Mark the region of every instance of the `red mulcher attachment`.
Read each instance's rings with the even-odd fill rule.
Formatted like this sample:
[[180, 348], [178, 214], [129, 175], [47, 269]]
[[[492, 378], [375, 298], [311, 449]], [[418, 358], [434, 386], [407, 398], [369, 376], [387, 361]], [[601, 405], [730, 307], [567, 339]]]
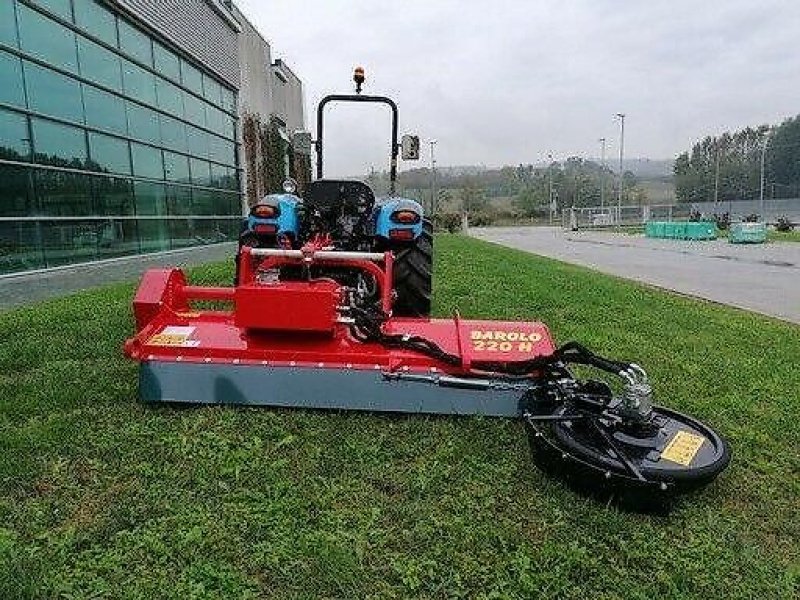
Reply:
[[[158, 269], [146, 272], [133, 303], [138, 333], [124, 345], [127, 356], [142, 361], [140, 395], [143, 402], [230, 403], [239, 404], [503, 416], [518, 416], [521, 412], [519, 386], [460, 378], [471, 377], [473, 362], [517, 362], [552, 356], [556, 348], [544, 324], [452, 319], [385, 318], [392, 310], [392, 253], [331, 252], [310, 246], [300, 250], [242, 248], [239, 286], [232, 288], [190, 286], [180, 270]], [[275, 276], [282, 267], [308, 268], [312, 265], [354, 268], [369, 274], [378, 285], [377, 299], [358, 299], [357, 292], [327, 278], [281, 281]], [[369, 338], [369, 328], [377, 325], [358, 307], [367, 301], [378, 306], [380, 336]], [[192, 304], [198, 301], [218, 301], [231, 305], [232, 310], [195, 310]], [[415, 350], [415, 341], [423, 340], [442, 352], [439, 356]], [[435, 387], [441, 388], [424, 394], [420, 391]], [[473, 390], [486, 388], [483, 395]]]
[[[652, 404], [652, 392], [644, 371], [635, 364], [606, 360], [573, 343], [557, 348], [543, 323], [392, 317], [392, 253], [329, 251], [318, 241], [300, 250], [241, 248], [239, 285], [234, 288], [191, 286], [179, 269], [157, 269], [146, 272], [133, 302], [137, 334], [125, 343], [125, 355], [141, 362], [139, 392], [142, 402], [257, 405], [285, 407], [522, 417], [537, 455], [559, 472], [599, 475], [600, 481], [662, 492], [701, 485], [712, 480], [729, 462], [729, 448], [717, 434], [698, 421]], [[605, 382], [575, 379], [567, 368], [569, 363], [585, 364], [621, 377], [625, 390], [617, 397]], [[329, 278], [311, 276], [321, 268], [347, 268], [375, 284], [347, 287]], [[198, 308], [198, 301], [227, 304], [226, 310]], [[290, 270], [303, 275], [284, 281], [280, 273]]]

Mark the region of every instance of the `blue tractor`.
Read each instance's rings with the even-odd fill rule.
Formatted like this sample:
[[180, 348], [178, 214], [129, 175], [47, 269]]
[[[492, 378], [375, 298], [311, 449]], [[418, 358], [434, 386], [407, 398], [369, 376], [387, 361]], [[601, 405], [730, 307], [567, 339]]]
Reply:
[[[389, 97], [362, 95], [363, 70], [355, 69], [356, 95], [328, 95], [320, 102], [317, 112], [317, 139], [313, 142], [316, 152], [316, 180], [299, 196], [295, 182], [288, 180], [284, 185], [284, 193], [269, 194], [253, 206], [242, 222], [238, 246], [296, 249], [313, 240], [327, 239], [334, 250], [364, 252], [392, 252], [394, 256], [393, 286], [395, 297], [392, 313], [398, 316], [426, 317], [430, 314], [431, 300], [433, 247], [432, 226], [419, 202], [396, 196], [397, 160], [401, 151], [403, 160], [417, 160], [419, 156], [419, 139], [415, 136], [403, 136], [402, 142], [398, 144], [398, 108]], [[325, 106], [332, 102], [381, 103], [390, 107], [392, 112], [392, 128], [389, 196], [377, 199], [371, 188], [362, 181], [327, 179], [323, 178], [323, 118]], [[329, 277], [366, 295], [375, 293], [375, 284], [357, 270], [327, 267], [323, 270], [308, 272], [298, 269], [284, 268], [270, 276], [282, 280], [310, 277]], [[298, 132], [295, 137], [295, 146], [312, 145], [309, 134]], [[238, 253], [236, 283], [238, 279]]]

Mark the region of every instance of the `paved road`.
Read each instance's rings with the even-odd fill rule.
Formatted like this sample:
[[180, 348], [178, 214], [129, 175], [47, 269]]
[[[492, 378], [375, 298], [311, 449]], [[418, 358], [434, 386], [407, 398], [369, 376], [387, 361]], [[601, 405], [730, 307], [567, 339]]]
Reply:
[[640, 236], [601, 232], [564, 232], [560, 228], [542, 227], [473, 228], [469, 233], [474, 237], [579, 265], [683, 293], [769, 315], [800, 324], [800, 243], [771, 243], [759, 245], [736, 245], [720, 240], [706, 242], [650, 239]]
[[126, 257], [100, 263], [77, 265], [62, 269], [0, 277], [0, 311], [29, 303], [115, 282], [137, 280], [144, 271], [150, 268], [171, 266], [186, 267], [204, 263], [233, 259], [235, 251], [235, 243], [222, 243], [160, 254]]

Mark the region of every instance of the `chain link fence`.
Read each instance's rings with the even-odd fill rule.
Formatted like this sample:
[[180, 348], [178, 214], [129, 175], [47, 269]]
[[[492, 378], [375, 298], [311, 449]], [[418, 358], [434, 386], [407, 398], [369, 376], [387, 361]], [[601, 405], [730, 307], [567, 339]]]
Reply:
[[[616, 207], [618, 206], [564, 208], [561, 212], [561, 226], [566, 229], [575, 229], [617, 227], [635, 227], [642, 226], [649, 221], [684, 221], [689, 219], [693, 212], [709, 218], [728, 212], [731, 222], [740, 221], [752, 214], [761, 215], [762, 211], [759, 201], [754, 201], [710, 202], [687, 204], [670, 204]], [[794, 199], [770, 199], [764, 201], [762, 221], [772, 225], [780, 217], [787, 217], [792, 223], [800, 223], [800, 198]]]

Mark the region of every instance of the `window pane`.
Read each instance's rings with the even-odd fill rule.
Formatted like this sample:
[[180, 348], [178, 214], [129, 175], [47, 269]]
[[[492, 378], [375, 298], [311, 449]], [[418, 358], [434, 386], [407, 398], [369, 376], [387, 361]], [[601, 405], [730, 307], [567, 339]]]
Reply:
[[93, 168], [106, 172], [124, 174], [131, 174], [131, 170], [129, 150], [127, 141], [97, 133], [89, 132], [89, 150]]
[[29, 107], [34, 111], [79, 123], [83, 123], [83, 109], [80, 84], [76, 81], [61, 74], [26, 61], [24, 67]]
[[210, 186], [210, 167], [208, 162], [193, 158], [190, 160], [190, 164], [192, 181], [195, 185]]
[[25, 99], [22, 80], [22, 68], [20, 59], [5, 52], [0, 51], [0, 83], [0, 102], [3, 102], [25, 108]]
[[[0, 164], [0, 216], [30, 216], [35, 214], [35, 208], [29, 193], [29, 168]], [[5, 252], [3, 245], [2, 224], [0, 224], [0, 263], [2, 263]]]
[[156, 105], [155, 84], [155, 76], [151, 73], [139, 67], [128, 61], [124, 60], [122, 62], [124, 88], [126, 95], [151, 105]]
[[71, 31], [18, 2], [17, 9], [22, 49], [31, 54], [51, 64], [65, 69], [71, 72], [77, 72], [78, 66], [77, 59], [75, 34]]
[[135, 221], [106, 219], [93, 222], [97, 258], [100, 259], [139, 253], [138, 229]]
[[75, 22], [79, 27], [112, 46], [118, 46], [117, 37], [116, 18], [114, 14], [102, 6], [94, 0], [74, 0]]
[[131, 143], [131, 147], [133, 162], [133, 172], [135, 176], [146, 177], [156, 179], [164, 179], [164, 169], [161, 150], [135, 143]]
[[167, 220], [138, 220], [137, 223], [141, 252], [153, 252], [162, 251], [170, 249], [170, 234]]
[[203, 74], [204, 97], [208, 100], [216, 105], [221, 105], [221, 100], [222, 89], [221, 85], [208, 75]]
[[32, 118], [35, 158], [37, 162], [77, 168], [83, 168], [87, 157], [84, 130], [74, 127], [36, 118]]
[[183, 92], [176, 86], [161, 78], [157, 78], [156, 83], [156, 88], [158, 104], [159, 108], [177, 117], [183, 118], [184, 114], [183, 101]]
[[[35, 223], [0, 223], [0, 273], [8, 273], [42, 268], [46, 265], [38, 241], [40, 236]], [[4, 170], [0, 170], [0, 174], [6, 173]]]
[[233, 117], [227, 116], [225, 118], [225, 127], [222, 133], [226, 137], [233, 140], [236, 139], [236, 134], [235, 123], [236, 121]]
[[[192, 192], [191, 188], [176, 186], [167, 186], [167, 207], [169, 215], [192, 215]], [[176, 232], [180, 238], [186, 234], [187, 225], [187, 221], [173, 221], [178, 224], [178, 227], [171, 227], [171, 236], [174, 240]]]
[[[179, 220], [172, 219], [168, 221], [171, 247], [174, 249], [199, 245], [200, 241], [197, 236], [197, 230], [195, 226], [196, 220], [188, 218]], [[184, 200], [176, 200], [175, 203], [178, 204]]]
[[87, 125], [119, 134], [125, 135], [127, 131], [125, 102], [122, 98], [84, 84], [83, 91]]
[[158, 114], [152, 110], [128, 101], [127, 106], [128, 128], [130, 136], [143, 141], [157, 145], [161, 145], [161, 139]]
[[164, 157], [166, 180], [181, 183], [190, 183], [189, 159], [186, 156], [164, 151]]
[[207, 120], [208, 128], [218, 133], [222, 133], [225, 128], [224, 121], [225, 113], [216, 108], [209, 106], [207, 109]]
[[166, 215], [166, 209], [165, 186], [161, 184], [142, 182], [134, 182], [134, 189], [136, 204], [136, 214], [141, 215]]
[[201, 72], [187, 62], [182, 60], [181, 65], [182, 82], [185, 87], [199, 95], [203, 94], [202, 76]]
[[11, 160], [29, 160], [30, 156], [30, 143], [26, 116], [18, 113], [0, 109], [0, 158]]
[[185, 118], [192, 123], [202, 127], [206, 127], [206, 102], [185, 91], [184, 96]]
[[8, 45], [14, 47], [18, 46], [14, 8], [14, 2], [0, 2], [0, 42]]
[[186, 135], [186, 125], [183, 123], [165, 115], [160, 115], [161, 131], [161, 136], [163, 145], [168, 148], [176, 151], [183, 152], [187, 152]]
[[231, 113], [236, 113], [236, 96], [235, 92], [223, 87], [222, 90], [222, 108], [227, 111]]
[[[239, 184], [237, 175], [237, 171], [234, 167], [229, 167], [222, 183], [221, 187], [228, 190], [237, 191], [239, 190]], [[234, 204], [238, 207], [238, 196]]]
[[90, 190], [90, 177], [85, 175], [40, 169], [34, 172], [34, 186], [41, 213], [50, 216], [74, 216], [91, 215], [93, 211]]
[[93, 212], [97, 215], [134, 215], [133, 181], [108, 177], [94, 177], [92, 186], [93, 192]]
[[120, 60], [117, 55], [97, 44], [81, 37], [78, 41], [78, 45], [81, 73], [85, 78], [118, 91], [122, 89]]
[[228, 174], [228, 167], [212, 163], [210, 167], [211, 171], [211, 183], [212, 187], [223, 188], [225, 187], [225, 181]]
[[119, 19], [119, 40], [122, 51], [145, 65], [153, 67], [153, 59], [152, 42], [149, 37], [134, 27], [126, 21]]
[[180, 82], [180, 62], [178, 57], [173, 53], [154, 41], [154, 64], [156, 71], [176, 82]]
[[194, 214], [203, 216], [212, 215], [238, 215], [238, 195], [212, 190], [193, 190], [193, 206]]
[[191, 126], [187, 126], [187, 136], [189, 152], [193, 155], [203, 158], [208, 158], [209, 140], [210, 135], [203, 131]]
[[32, 0], [32, 3], [36, 4], [72, 23], [72, 13], [70, 4], [70, 0]]
[[215, 136], [211, 135], [209, 137], [209, 158], [214, 161], [228, 165], [235, 165], [235, 147], [234, 143]]

